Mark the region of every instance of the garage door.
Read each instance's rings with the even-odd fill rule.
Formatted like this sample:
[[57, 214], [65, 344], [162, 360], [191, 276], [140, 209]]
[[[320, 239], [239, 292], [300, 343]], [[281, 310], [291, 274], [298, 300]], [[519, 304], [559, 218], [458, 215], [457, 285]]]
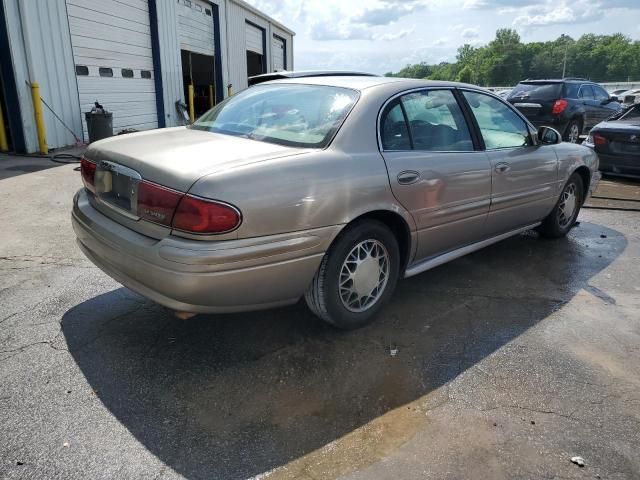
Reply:
[[[114, 133], [126, 128], [142, 130], [157, 127], [157, 115], [148, 4], [147, 0], [66, 0], [80, 102], [82, 112], [89, 111], [96, 100], [113, 114]], [[87, 140], [86, 125], [83, 113], [83, 129]]]
[[203, 1], [197, 0], [179, 0], [178, 5], [178, 29], [181, 49], [206, 55], [213, 56], [215, 51], [214, 34], [214, 26], [211, 5]]
[[254, 26], [253, 24], [246, 23], [246, 32], [245, 36], [246, 40], [246, 50], [256, 53], [260, 55], [264, 55], [263, 42], [263, 30]]
[[281, 71], [286, 70], [285, 51], [285, 43], [284, 39], [274, 35], [272, 41], [272, 50], [273, 70], [277, 72], [277, 71]]

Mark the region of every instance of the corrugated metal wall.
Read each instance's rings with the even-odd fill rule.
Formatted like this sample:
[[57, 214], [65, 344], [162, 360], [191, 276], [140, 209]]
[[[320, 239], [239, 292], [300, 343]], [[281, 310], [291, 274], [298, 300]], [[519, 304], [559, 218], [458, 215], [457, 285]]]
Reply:
[[184, 100], [179, 38], [178, 34], [177, 11], [176, 12], [177, 3], [173, 1], [160, 0], [156, 1], [158, 22], [159, 43], [163, 85], [166, 122], [167, 127], [182, 125], [181, 120], [178, 116], [175, 105], [175, 101]]
[[[37, 81], [41, 86], [41, 96], [61, 119], [57, 118], [43, 105], [49, 148], [57, 148], [74, 144], [75, 138], [69, 130], [82, 139], [82, 122], [67, 10], [65, 0], [0, 0], [4, 4], [9, 38], [27, 151], [32, 152], [37, 151], [37, 139], [29, 81]], [[246, 43], [246, 20], [250, 21], [266, 29], [267, 69], [272, 72], [273, 62], [271, 57], [272, 39], [274, 33], [286, 40], [287, 60], [287, 69], [293, 69], [293, 38], [291, 34], [241, 0], [214, 0], [206, 3], [217, 5], [219, 12], [223, 90], [226, 97], [226, 85], [232, 82], [234, 93], [247, 87]], [[157, 0], [157, 9], [160, 53], [166, 121], [168, 127], [182, 124], [175, 107], [176, 100], [184, 100], [178, 28], [177, 0]]]
[[226, 43], [223, 47], [227, 54], [228, 59], [228, 82], [233, 84], [233, 91], [237, 92], [248, 87], [246, 52], [247, 48], [246, 27], [246, 21], [253, 23], [266, 30], [266, 46], [267, 66], [268, 72], [273, 71], [273, 66], [271, 50], [273, 34], [275, 33], [286, 41], [287, 59], [287, 70], [293, 69], [293, 43], [291, 34], [281, 29], [271, 21], [268, 17], [260, 15], [253, 9], [243, 2], [235, 0], [225, 0], [228, 14], [226, 20], [228, 32], [226, 38]]
[[82, 139], [82, 128], [66, 8], [64, 0], [3, 0], [5, 5], [9, 35], [21, 109], [27, 150], [33, 152], [37, 150], [37, 138], [29, 82], [39, 82], [41, 89], [41, 96], [60, 119], [53, 114], [47, 106], [43, 105], [48, 147], [57, 148], [74, 144], [75, 140], [69, 129]]

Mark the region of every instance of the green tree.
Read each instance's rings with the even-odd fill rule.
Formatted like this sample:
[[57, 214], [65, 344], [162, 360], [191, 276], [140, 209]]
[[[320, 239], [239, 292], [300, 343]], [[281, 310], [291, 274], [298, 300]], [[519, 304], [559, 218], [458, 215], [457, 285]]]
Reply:
[[458, 49], [455, 62], [444, 62], [434, 65], [423, 62], [413, 65], [408, 65], [397, 73], [390, 72], [385, 75], [415, 78], [426, 78], [442, 80], [458, 80], [488, 86], [505, 86], [514, 85], [519, 81], [526, 78], [559, 78], [562, 74], [566, 54], [566, 75], [587, 78], [596, 81], [623, 81], [640, 79], [640, 42], [632, 40], [623, 34], [603, 35], [586, 34], [576, 40], [568, 36], [563, 35], [552, 41], [542, 42], [522, 43], [519, 34], [514, 29], [499, 29], [494, 39], [485, 46], [475, 47], [466, 43]]

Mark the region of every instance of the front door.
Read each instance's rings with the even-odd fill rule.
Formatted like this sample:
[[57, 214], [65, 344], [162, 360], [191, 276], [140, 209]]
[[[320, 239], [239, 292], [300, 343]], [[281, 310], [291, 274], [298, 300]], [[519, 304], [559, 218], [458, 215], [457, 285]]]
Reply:
[[585, 113], [584, 118], [583, 132], [581, 133], [590, 131], [592, 127], [599, 122], [599, 116], [600, 106], [594, 97], [594, 91], [591, 85], [587, 84], [583, 84], [580, 88], [579, 97], [583, 104]]
[[524, 120], [507, 104], [491, 96], [478, 92], [464, 91], [463, 95], [471, 108], [481, 134], [491, 166], [492, 184], [491, 207], [486, 226], [488, 235], [496, 235], [518, 229], [540, 221], [550, 212], [558, 198], [558, 162], [554, 147], [550, 145], [536, 145]]
[[475, 242], [485, 237], [485, 222], [489, 210], [491, 187], [491, 172], [490, 163], [486, 153], [476, 149], [465, 118], [452, 90], [425, 89], [408, 93], [397, 98], [388, 104], [381, 117], [380, 134], [382, 151], [388, 170], [393, 194], [414, 217], [418, 230], [416, 262]]

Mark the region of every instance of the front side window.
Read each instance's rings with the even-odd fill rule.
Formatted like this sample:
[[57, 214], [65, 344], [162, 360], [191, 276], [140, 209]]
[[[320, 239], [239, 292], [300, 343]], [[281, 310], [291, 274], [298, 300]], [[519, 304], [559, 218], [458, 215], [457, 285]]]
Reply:
[[496, 99], [488, 95], [475, 92], [464, 91], [463, 94], [469, 104], [477, 122], [487, 149], [513, 148], [531, 145], [530, 135], [526, 124], [513, 109]]
[[405, 95], [401, 98], [407, 117], [415, 150], [430, 151], [473, 151], [474, 148], [470, 133], [462, 112], [451, 90], [426, 90]]
[[254, 86], [225, 100], [199, 118], [190, 128], [289, 146], [308, 148], [324, 148], [331, 140], [358, 99], [358, 92], [351, 89], [327, 86], [288, 84]]
[[604, 89], [596, 85], [592, 86], [594, 92], [594, 96], [596, 100], [601, 101], [608, 100], [610, 96], [609, 95]]

